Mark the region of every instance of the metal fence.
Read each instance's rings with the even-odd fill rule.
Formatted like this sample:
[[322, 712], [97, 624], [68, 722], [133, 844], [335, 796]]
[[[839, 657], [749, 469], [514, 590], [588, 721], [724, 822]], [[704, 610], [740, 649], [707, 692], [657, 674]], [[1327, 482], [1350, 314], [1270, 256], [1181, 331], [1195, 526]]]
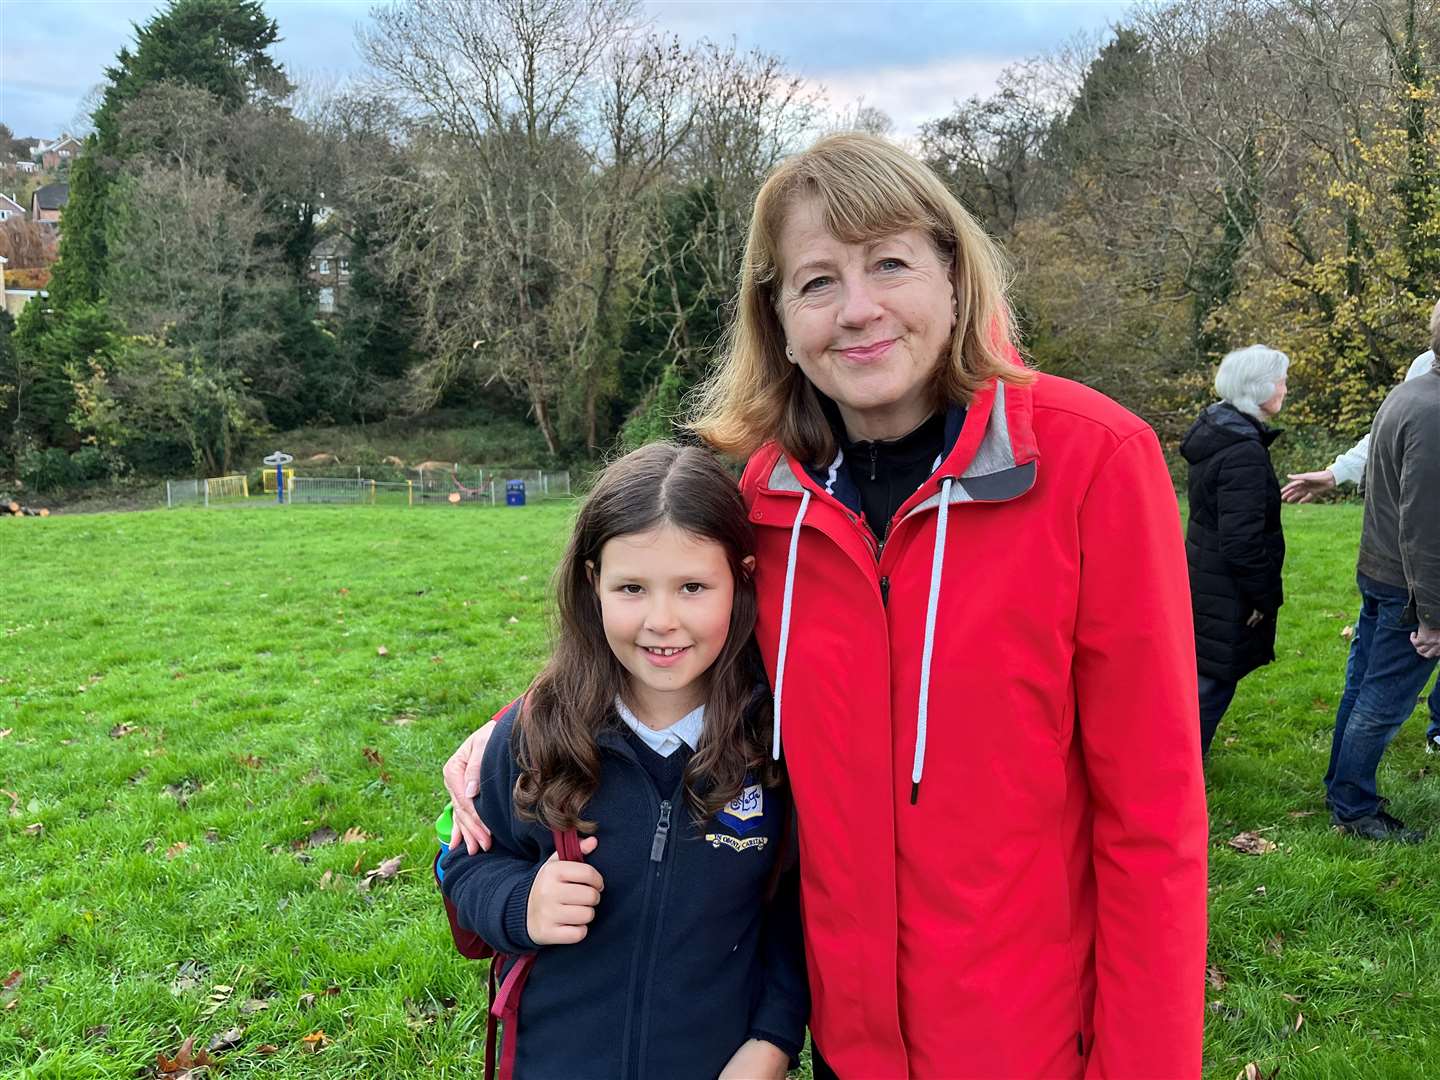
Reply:
[[[285, 500], [286, 504], [423, 506], [428, 505], [501, 505], [506, 502], [509, 483], [521, 482], [526, 503], [572, 496], [569, 471], [499, 470], [457, 466], [447, 469], [412, 470], [405, 479], [294, 475], [286, 469]], [[237, 476], [202, 480], [171, 480], [166, 482], [166, 506], [173, 507], [190, 505], [211, 506], [223, 501], [230, 504], [267, 501], [260, 499], [250, 500], [246, 478]], [[273, 469], [265, 472], [271, 480], [256, 487], [273, 495]]]

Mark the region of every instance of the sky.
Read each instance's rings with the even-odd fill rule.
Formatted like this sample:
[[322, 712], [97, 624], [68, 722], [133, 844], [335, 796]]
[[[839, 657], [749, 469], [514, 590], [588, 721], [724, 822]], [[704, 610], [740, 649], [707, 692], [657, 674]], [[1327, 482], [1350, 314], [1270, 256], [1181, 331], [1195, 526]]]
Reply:
[[[1117, 0], [951, 0], [944, 2], [873, 0], [730, 0], [645, 0], [643, 9], [656, 27], [692, 42], [703, 38], [780, 55], [793, 71], [824, 87], [833, 109], [844, 110], [860, 99], [892, 116], [899, 134], [912, 134], [921, 121], [947, 113], [953, 100], [989, 93], [1004, 66], [1064, 44], [1078, 34], [1099, 34], [1123, 15], [1130, 3]], [[0, 0], [0, 120], [20, 136], [51, 137], [71, 127], [82, 103], [121, 47], [133, 41], [132, 23], [145, 23], [163, 4], [147, 0]], [[368, 22], [368, 0], [266, 0], [265, 9], [279, 24], [282, 40], [274, 52], [292, 76], [339, 82], [364, 70], [353, 41], [355, 28]]]

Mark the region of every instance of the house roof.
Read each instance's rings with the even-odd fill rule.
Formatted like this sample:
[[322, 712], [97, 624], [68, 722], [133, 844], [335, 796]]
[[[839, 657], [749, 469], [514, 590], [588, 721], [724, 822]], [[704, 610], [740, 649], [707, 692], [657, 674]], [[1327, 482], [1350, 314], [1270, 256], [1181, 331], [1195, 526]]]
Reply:
[[325, 258], [346, 257], [350, 255], [352, 246], [350, 240], [342, 235], [335, 234], [321, 238], [311, 250], [311, 258]]
[[8, 204], [16, 211], [24, 213], [24, 208], [10, 196], [0, 193], [0, 204]]
[[37, 144], [33, 152], [37, 155], [59, 149], [68, 143], [78, 145], [80, 141], [73, 136], [68, 134], [62, 134], [59, 138], [52, 142], [41, 142]]
[[69, 183], [58, 182], [42, 186], [35, 191], [33, 196], [40, 210], [55, 210], [62, 209], [68, 201], [69, 193]]

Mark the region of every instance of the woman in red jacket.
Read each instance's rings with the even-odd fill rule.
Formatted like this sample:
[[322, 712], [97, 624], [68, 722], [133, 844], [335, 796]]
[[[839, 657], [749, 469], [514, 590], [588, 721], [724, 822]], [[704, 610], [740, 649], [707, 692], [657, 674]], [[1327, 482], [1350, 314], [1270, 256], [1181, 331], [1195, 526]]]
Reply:
[[[727, 354], [707, 388], [694, 427], [716, 449], [749, 458], [741, 485], [757, 532], [758, 637], [775, 692], [775, 753], [786, 757], [797, 813], [817, 1077], [1192, 1078], [1200, 1076], [1207, 842], [1187, 576], [1175, 497], [1154, 432], [1134, 415], [1082, 385], [1028, 371], [1017, 362], [999, 255], [982, 230], [923, 163], [878, 138], [841, 134], [781, 164], [757, 194]], [[484, 839], [470, 801], [484, 728], [445, 766], [466, 844]]]

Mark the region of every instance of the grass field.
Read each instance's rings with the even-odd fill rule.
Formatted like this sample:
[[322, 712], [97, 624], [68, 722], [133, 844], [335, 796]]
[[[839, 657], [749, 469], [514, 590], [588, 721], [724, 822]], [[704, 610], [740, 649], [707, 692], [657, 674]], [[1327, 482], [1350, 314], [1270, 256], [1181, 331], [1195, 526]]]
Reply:
[[[519, 690], [544, 655], [543, 592], [569, 517], [565, 504], [509, 509], [306, 508], [192, 511], [0, 520], [0, 790], [0, 977], [22, 973], [0, 996], [0, 1076], [67, 1078], [153, 1076], [157, 1055], [240, 1028], [237, 1046], [219, 1053], [225, 1076], [456, 1077], [476, 1075], [483, 1038], [481, 969], [453, 954], [429, 873], [433, 819], [443, 800], [438, 768], [458, 740]], [[1230, 1080], [1248, 1063], [1295, 1078], [1440, 1076], [1439, 839], [1412, 849], [1380, 848], [1335, 836], [1320, 808], [1319, 787], [1355, 601], [1352, 582], [1358, 506], [1287, 509], [1291, 549], [1278, 663], [1244, 681], [1211, 758], [1212, 934], [1206, 1077]], [[1440, 824], [1440, 784], [1422, 753], [1419, 713], [1388, 753], [1381, 779], [1398, 815], [1416, 825]], [[1240, 855], [1225, 841], [1249, 829], [1279, 845], [1270, 855]], [[398, 856], [398, 874], [365, 877]]]

